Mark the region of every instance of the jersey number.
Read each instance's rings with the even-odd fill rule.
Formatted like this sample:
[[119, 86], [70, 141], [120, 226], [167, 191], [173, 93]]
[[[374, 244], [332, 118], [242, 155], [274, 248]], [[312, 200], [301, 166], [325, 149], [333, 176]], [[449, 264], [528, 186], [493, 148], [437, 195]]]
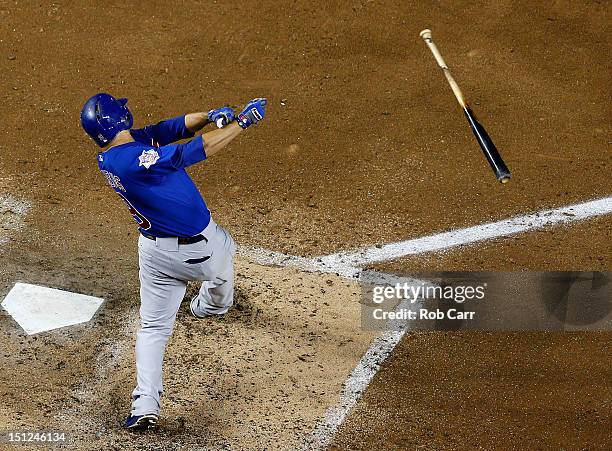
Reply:
[[128, 208], [134, 219], [143, 230], [147, 230], [151, 228], [151, 224], [149, 220], [140, 213], [129, 201], [122, 193], [116, 192], [123, 200], [126, 204]]

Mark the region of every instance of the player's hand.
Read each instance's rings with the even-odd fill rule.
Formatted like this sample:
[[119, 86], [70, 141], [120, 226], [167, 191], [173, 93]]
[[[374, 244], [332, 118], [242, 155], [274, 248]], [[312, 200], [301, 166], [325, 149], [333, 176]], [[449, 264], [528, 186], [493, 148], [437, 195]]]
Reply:
[[215, 124], [220, 128], [224, 127], [234, 121], [235, 117], [235, 112], [230, 106], [225, 106], [220, 108], [212, 110], [208, 112], [208, 119]]
[[238, 114], [237, 121], [240, 127], [244, 129], [248, 128], [251, 124], [256, 124], [264, 118], [266, 109], [267, 99], [263, 98], [257, 98], [250, 101], [245, 107], [243, 111]]

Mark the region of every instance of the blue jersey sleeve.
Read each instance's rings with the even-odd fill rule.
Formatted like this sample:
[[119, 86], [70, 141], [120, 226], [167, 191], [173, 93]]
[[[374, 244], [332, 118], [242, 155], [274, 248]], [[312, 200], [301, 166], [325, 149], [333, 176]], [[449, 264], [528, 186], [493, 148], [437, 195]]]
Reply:
[[137, 141], [148, 145], [159, 146], [164, 146], [179, 140], [193, 137], [194, 133], [188, 130], [185, 125], [185, 115], [166, 120], [153, 125], [149, 125], [141, 129], [135, 129], [131, 130], [132, 137]]
[[199, 136], [183, 144], [171, 144], [142, 151], [135, 162], [135, 171], [138, 176], [143, 177], [162, 177], [167, 174], [187, 167], [206, 159], [203, 137]]

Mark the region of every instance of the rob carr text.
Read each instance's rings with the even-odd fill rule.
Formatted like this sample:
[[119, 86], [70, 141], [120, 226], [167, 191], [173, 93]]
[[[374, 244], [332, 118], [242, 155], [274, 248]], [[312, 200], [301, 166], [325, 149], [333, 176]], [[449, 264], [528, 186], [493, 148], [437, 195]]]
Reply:
[[457, 309], [439, 310], [441, 309], [431, 310], [422, 308], [417, 311], [409, 309], [401, 309], [393, 311], [386, 311], [380, 308], [378, 308], [373, 310], [373, 318], [377, 320], [440, 320], [444, 319], [457, 320], [467, 320], [474, 319], [475, 311], [458, 311]]

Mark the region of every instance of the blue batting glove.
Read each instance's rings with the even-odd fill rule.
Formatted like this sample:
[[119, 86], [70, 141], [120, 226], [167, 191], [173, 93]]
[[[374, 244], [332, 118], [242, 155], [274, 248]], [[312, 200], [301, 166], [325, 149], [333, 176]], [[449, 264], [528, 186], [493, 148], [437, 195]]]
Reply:
[[208, 112], [208, 119], [216, 124], [220, 128], [221, 128], [231, 123], [235, 118], [235, 111], [231, 107], [225, 106], [220, 108], [212, 110]]
[[251, 124], [256, 124], [264, 118], [265, 114], [265, 107], [267, 103], [267, 99], [263, 98], [257, 98], [252, 100], [247, 104], [242, 112], [238, 114], [237, 121], [240, 127], [244, 129], [248, 128]]

